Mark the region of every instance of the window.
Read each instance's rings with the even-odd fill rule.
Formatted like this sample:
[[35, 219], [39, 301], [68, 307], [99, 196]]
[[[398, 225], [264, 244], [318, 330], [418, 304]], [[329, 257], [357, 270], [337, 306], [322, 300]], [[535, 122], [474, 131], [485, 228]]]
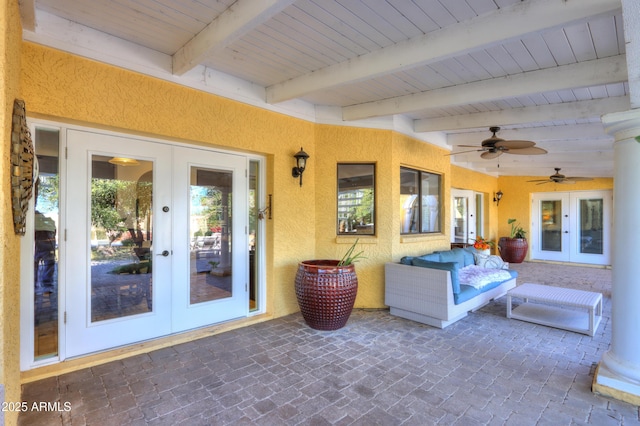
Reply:
[[338, 235], [349, 235], [354, 234], [375, 235], [375, 164], [338, 164], [338, 188], [337, 213]]
[[442, 231], [440, 210], [441, 210], [440, 196], [441, 186], [441, 176], [436, 174], [426, 172], [402, 167], [400, 173], [400, 199], [401, 221], [401, 234], [407, 234], [430, 233], [438, 233]]

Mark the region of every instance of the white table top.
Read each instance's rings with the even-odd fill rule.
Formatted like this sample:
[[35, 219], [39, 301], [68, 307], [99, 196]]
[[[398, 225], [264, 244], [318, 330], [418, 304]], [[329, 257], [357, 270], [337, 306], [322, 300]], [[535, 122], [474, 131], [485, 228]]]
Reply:
[[600, 293], [566, 288], [530, 283], [524, 283], [508, 291], [508, 295], [512, 297], [525, 298], [542, 302], [558, 303], [566, 306], [587, 307], [595, 307], [602, 299], [602, 294]]

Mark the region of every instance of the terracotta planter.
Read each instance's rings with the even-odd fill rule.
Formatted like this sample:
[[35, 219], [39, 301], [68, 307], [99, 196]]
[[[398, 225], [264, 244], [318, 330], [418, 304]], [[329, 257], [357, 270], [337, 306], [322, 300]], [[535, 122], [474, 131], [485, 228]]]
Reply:
[[498, 243], [498, 247], [501, 257], [505, 262], [516, 263], [522, 263], [527, 255], [528, 247], [527, 239], [519, 238], [501, 237]]
[[312, 328], [319, 330], [336, 330], [345, 326], [353, 308], [357, 292], [358, 282], [354, 265], [338, 266], [339, 260], [308, 260], [300, 263], [296, 276], [295, 287], [298, 303], [306, 323]]

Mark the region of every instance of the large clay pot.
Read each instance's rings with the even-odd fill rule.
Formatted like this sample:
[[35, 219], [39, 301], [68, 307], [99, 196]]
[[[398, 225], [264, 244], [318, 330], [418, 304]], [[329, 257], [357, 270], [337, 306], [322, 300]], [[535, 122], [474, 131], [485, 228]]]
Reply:
[[353, 308], [357, 292], [358, 282], [354, 265], [338, 266], [339, 260], [308, 260], [300, 263], [296, 276], [295, 287], [298, 303], [306, 323], [312, 328], [319, 330], [336, 330], [345, 326]]
[[498, 247], [501, 258], [506, 262], [515, 263], [522, 263], [527, 255], [528, 247], [527, 239], [519, 238], [501, 237], [498, 243]]

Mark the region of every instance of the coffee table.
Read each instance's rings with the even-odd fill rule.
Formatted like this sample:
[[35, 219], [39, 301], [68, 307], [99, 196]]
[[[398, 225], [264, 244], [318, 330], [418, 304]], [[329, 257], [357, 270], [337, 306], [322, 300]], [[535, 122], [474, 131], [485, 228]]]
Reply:
[[[529, 283], [524, 283], [507, 292], [507, 318], [511, 318], [576, 332], [594, 336], [602, 317], [602, 294], [600, 293]], [[512, 309], [512, 298], [522, 299], [523, 303]]]

